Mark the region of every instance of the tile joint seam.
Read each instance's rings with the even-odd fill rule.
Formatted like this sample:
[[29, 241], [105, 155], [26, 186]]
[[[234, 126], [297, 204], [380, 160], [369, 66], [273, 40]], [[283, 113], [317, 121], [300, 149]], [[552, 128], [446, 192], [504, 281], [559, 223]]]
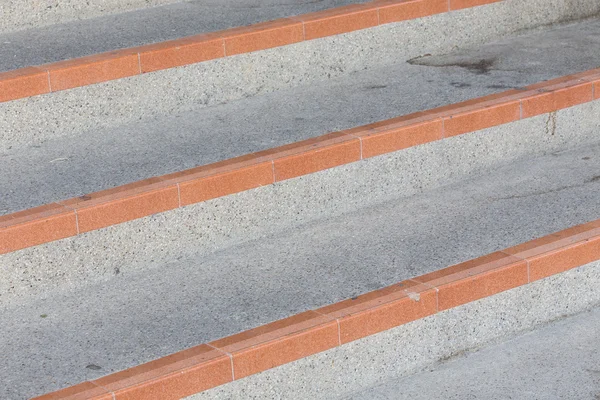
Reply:
[[235, 381], [235, 373], [234, 369], [233, 358], [232, 354], [224, 350], [214, 346], [209, 343], [206, 343], [206, 345], [228, 356], [230, 360], [232, 376], [232, 381]]
[[52, 93], [52, 89], [50, 76], [50, 72], [49, 70], [45, 71], [47, 72], [48, 85], [49, 89], [49, 93]]
[[81, 235], [80, 234], [80, 229], [79, 225], [78, 216], [77, 210], [73, 209], [74, 215], [75, 213], [76, 227], [76, 232], [77, 232], [75, 236]]
[[[335, 318], [335, 320], [337, 324], [338, 342], [338, 346], [340, 346], [342, 345], [341, 340], [341, 335], [340, 318]], [[310, 310], [313, 312], [322, 316], [330, 318], [334, 319], [333, 318], [317, 310]]]
[[107, 388], [103, 386], [98, 384], [97, 382], [93, 381], [89, 381], [89, 382], [98, 387], [102, 389], [111, 394], [113, 400], [116, 400], [116, 396], [114, 391], [110, 390]]
[[407, 280], [424, 286], [429, 288], [430, 289], [434, 289], [436, 293], [436, 313], [438, 313], [440, 312], [439, 307], [439, 288], [436, 286], [432, 285], [428, 283], [424, 283], [416, 280], [418, 278], [414, 278]]
[[[507, 253], [504, 248], [504, 250], [500, 250], [500, 253], [502, 253], [508, 256], [517, 258], [517, 259], [521, 261], [525, 261], [527, 266], [527, 283], [531, 283], [530, 276], [530, 264], [529, 259], [516, 255]], [[566, 245], [552, 251], [563, 250], [570, 245]]]

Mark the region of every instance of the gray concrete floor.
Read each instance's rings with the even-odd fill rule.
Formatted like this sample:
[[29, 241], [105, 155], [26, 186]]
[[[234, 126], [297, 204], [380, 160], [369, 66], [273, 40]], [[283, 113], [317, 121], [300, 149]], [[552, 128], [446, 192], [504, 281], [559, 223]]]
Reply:
[[600, 20], [593, 19], [573, 24], [542, 29], [445, 56], [427, 57], [418, 60], [417, 66], [400, 59], [396, 65], [351, 74], [315, 85], [300, 87], [248, 98], [226, 104], [163, 117], [143, 118], [138, 122], [114, 128], [85, 131], [78, 137], [49, 140], [39, 145], [12, 148], [0, 153], [0, 186], [3, 190], [0, 200], [0, 215], [159, 175], [181, 170], [321, 135], [328, 132], [357, 126], [541, 81], [547, 79], [590, 69], [600, 66]]
[[408, 377], [390, 380], [343, 398], [355, 400], [448, 399], [525, 399], [548, 400], [561, 399], [600, 400], [600, 307], [588, 312], [552, 323], [544, 327], [495, 345], [484, 348], [476, 352], [464, 354], [446, 362], [433, 366], [426, 371]]
[[194, 0], [119, 14], [110, 15], [81, 21], [76, 21], [0, 35], [0, 71], [6, 71], [33, 65], [37, 65], [151, 43], [257, 23], [355, 3], [363, 3], [368, 0]]
[[331, 303], [498, 250], [578, 224], [600, 218], [600, 146], [587, 147], [521, 161], [488, 171], [480, 171], [482, 175], [409, 198], [401, 198], [339, 216], [294, 227], [275, 235], [232, 247], [213, 254], [184, 258], [137, 272], [120, 272], [103, 282], [91, 283], [76, 289], [58, 289], [16, 304], [0, 306], [0, 383], [0, 399], [21, 399], [91, 379], [172, 353], [197, 344], [225, 336], [309, 309]]

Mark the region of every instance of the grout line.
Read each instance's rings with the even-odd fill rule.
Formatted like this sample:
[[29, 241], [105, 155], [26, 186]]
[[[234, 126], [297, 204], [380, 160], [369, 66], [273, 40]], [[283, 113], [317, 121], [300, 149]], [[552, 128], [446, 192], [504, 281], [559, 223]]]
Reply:
[[87, 381], [98, 387], [103, 389], [109, 393], [111, 394], [113, 400], [116, 400], [116, 396], [114, 392], [101, 385], [97, 384], [98, 383], [91, 381]]
[[440, 312], [439, 311], [439, 288], [430, 284], [421, 282], [414, 279], [409, 279], [409, 281], [414, 282], [434, 290], [436, 291], [436, 313]]
[[[527, 265], [527, 278], [528, 283], [531, 283], [530, 276], [530, 263], [528, 259], [515, 255], [504, 252], [506, 251], [501, 250], [500, 253], [502, 253], [508, 256], [514, 257], [522, 261], [525, 261]], [[569, 247], [568, 245], [560, 248], [560, 249], [564, 249], [565, 247]], [[551, 235], [547, 235], [547, 236], [551, 236], [552, 234]]]
[[[341, 329], [340, 325], [339, 318], [335, 318], [336, 324], [337, 322], [338, 342], [338, 346], [340, 346], [342, 345], [341, 340]], [[320, 315], [331, 318], [331, 317], [316, 310], [310, 310], [313, 312]]]
[[352, 137], [357, 139], [359, 140], [360, 148], [360, 157], [359, 161], [362, 160], [364, 160], [363, 153], [363, 142], [362, 137], [358, 136], [354, 134], [346, 134], [346, 136]]
[[138, 58], [138, 62], [139, 72], [140, 76], [142, 74], [141, 57], [140, 53], [138, 52], [137, 54]]
[[274, 184], [276, 183], [276, 179], [275, 170], [274, 160], [271, 160], [272, 164], [273, 181], [273, 185]]
[[446, 137], [445, 128], [445, 119], [447, 118], [443, 117], [441, 118], [442, 120], [442, 139]]
[[225, 42], [224, 38], [222, 38], [222, 43], [223, 47], [224, 57], [227, 57], [227, 53], [226, 49]]
[[73, 210], [75, 214], [76, 220], [77, 235], [80, 235], [80, 230], [79, 226], [78, 215], [77, 210], [73, 209], [75, 210]]
[[76, 220], [76, 232], [77, 232], [75, 236], [80, 235], [80, 231], [78, 218], [78, 214], [76, 209], [72, 207], [67, 206], [63, 204], [57, 202], [53, 204], [58, 204], [65, 208], [74, 212]]
[[519, 99], [520, 116], [519, 119], [522, 120], [523, 118], [523, 108], [522, 99]]
[[376, 9], [377, 13], [377, 17], [378, 21], [377, 24], [378, 26], [381, 25], [380, 18], [380, 7], [379, 7]]
[[177, 183], [176, 186], [177, 186], [178, 198], [178, 208], [181, 208], [181, 198], [180, 187], [180, 183]]
[[364, 160], [363, 151], [363, 143], [362, 138], [359, 137], [358, 140], [359, 138], [360, 148], [360, 160]]
[[50, 72], [51, 71], [47, 70], [47, 75], [48, 81], [49, 91], [50, 93], [52, 92], [51, 81], [50, 76]]
[[301, 23], [302, 21], [303, 33], [303, 41], [306, 41], [306, 32], [305, 23], [302, 19]]
[[452, 11], [451, 10], [451, 0], [449, 0], [447, 1], [448, 5], [448, 12]]
[[225, 354], [229, 356], [231, 365], [232, 377], [232, 381], [235, 381], [235, 374], [234, 369], [233, 358], [232, 354], [223, 350], [212, 345], [207, 343], [206, 345]]

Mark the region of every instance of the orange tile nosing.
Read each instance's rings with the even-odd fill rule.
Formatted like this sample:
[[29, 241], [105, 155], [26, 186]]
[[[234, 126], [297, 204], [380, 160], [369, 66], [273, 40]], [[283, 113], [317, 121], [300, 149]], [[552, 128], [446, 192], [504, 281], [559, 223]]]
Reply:
[[167, 175], [153, 178], [0, 217], [0, 254], [11, 252], [73, 236], [196, 203], [252, 189], [349, 163], [450, 137], [500, 125], [592, 101], [598, 98], [596, 87], [600, 82], [600, 68], [540, 83], [518, 90], [513, 90], [338, 132], [236, 158]]
[[516, 246], [364, 294], [341, 302], [303, 313], [225, 338], [191, 348], [136, 367], [39, 397], [34, 400], [160, 398], [181, 398], [327, 350], [361, 338], [381, 332], [436, 313], [506, 291], [561, 272], [600, 260], [600, 219]]
[[104, 53], [33, 67], [29, 67], [0, 73], [0, 102], [7, 101], [109, 81], [155, 71], [187, 65], [244, 53], [267, 49], [368, 28], [379, 25], [444, 13], [460, 8], [473, 7], [503, 0], [385, 0], [374, 0], [369, 3], [350, 5], [262, 23], [210, 33], [201, 34], [174, 40]]

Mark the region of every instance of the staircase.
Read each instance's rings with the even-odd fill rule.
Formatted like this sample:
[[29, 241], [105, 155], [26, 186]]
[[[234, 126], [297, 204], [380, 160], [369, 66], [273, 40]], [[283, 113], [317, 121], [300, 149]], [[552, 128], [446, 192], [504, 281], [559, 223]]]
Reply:
[[595, 0], [410, 0], [279, 2], [269, 0], [88, 2], [73, 0], [42, 8], [42, 3], [0, 5], [0, 90], [0, 373], [0, 399], [18, 399], [343, 398], [380, 382], [414, 373], [437, 361], [600, 304], [600, 4]]

